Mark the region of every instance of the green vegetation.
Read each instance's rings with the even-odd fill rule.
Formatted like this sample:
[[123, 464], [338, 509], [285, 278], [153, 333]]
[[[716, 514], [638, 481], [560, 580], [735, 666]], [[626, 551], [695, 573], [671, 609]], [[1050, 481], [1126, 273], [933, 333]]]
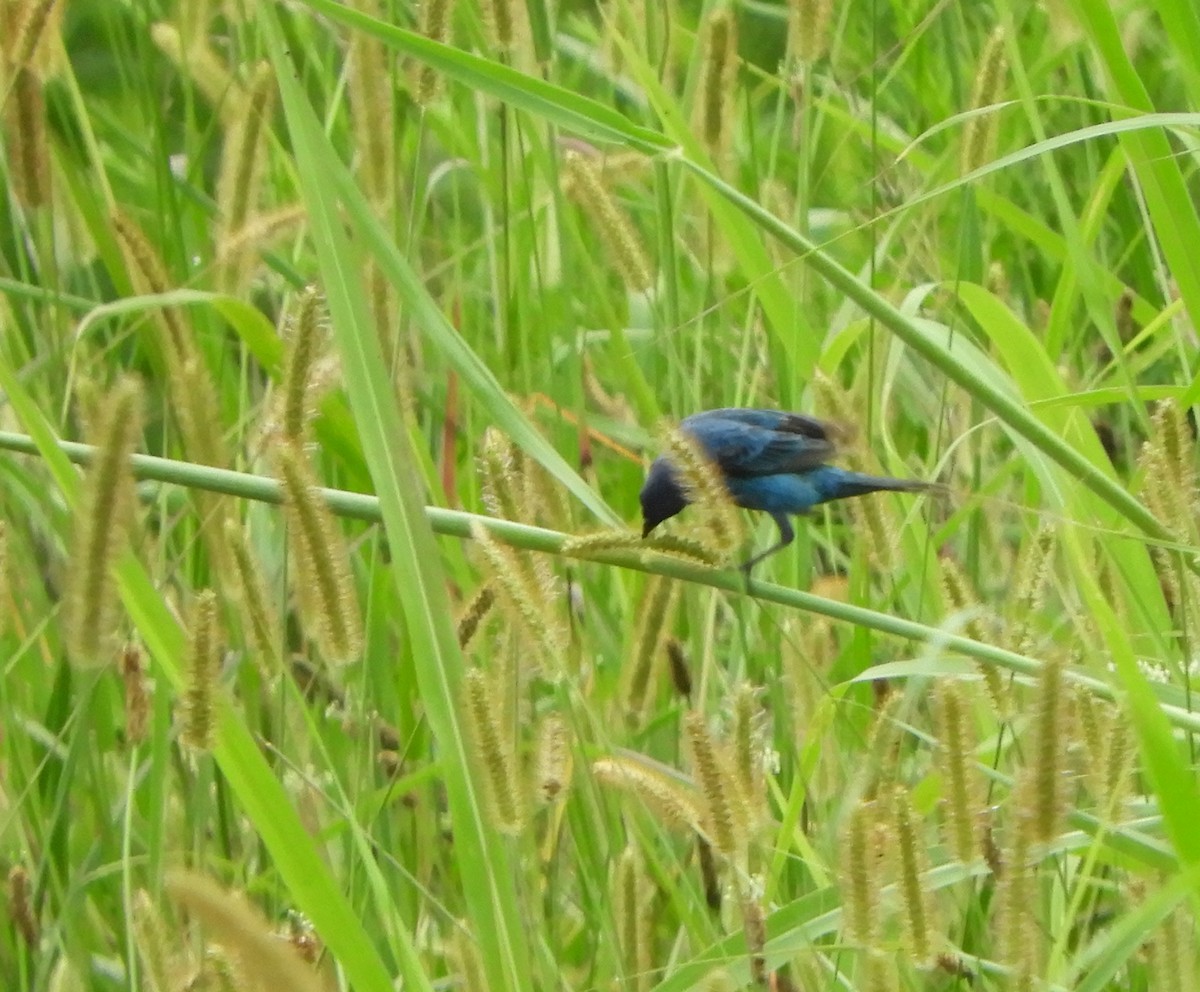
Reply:
[[[12, 990], [355, 989], [577, 990], [1196, 989], [1200, 799], [1196, 778], [1200, 557], [1193, 410], [1200, 400], [1200, 179], [1200, 18], [1188, 0], [919, 3], [399, 0], [131, 3], [2, 0], [0, 18], [4, 190], [0, 233], [0, 864], [7, 874], [0, 985]], [[647, 457], [672, 444], [671, 419], [723, 404], [801, 409], [856, 428], [843, 447], [848, 466], [945, 483], [945, 497], [882, 494], [821, 510], [749, 583], [725, 565], [776, 539], [773, 525], [706, 498], [643, 543], [636, 501]]]

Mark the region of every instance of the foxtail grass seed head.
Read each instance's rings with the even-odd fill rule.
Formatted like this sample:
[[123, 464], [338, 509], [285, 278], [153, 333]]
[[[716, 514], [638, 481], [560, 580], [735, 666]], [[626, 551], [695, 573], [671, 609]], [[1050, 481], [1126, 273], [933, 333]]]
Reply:
[[182, 77], [190, 82], [209, 105], [219, 112], [227, 126], [236, 126], [236, 116], [243, 102], [240, 84], [218, 54], [201, 38], [186, 43], [176, 25], [166, 22], [152, 24], [150, 31], [151, 39], [155, 45], [178, 69]]
[[733, 768], [743, 801], [751, 815], [751, 822], [756, 825], [766, 819], [766, 787], [764, 769], [764, 729], [765, 715], [759, 700], [759, 689], [747, 683], [741, 683], [734, 689], [732, 704], [733, 716], [730, 734], [730, 748]]
[[109, 218], [126, 261], [135, 290], [145, 294], [164, 294], [172, 287], [164, 265], [159, 255], [138, 225], [123, 213], [115, 210]]
[[515, 837], [524, 829], [526, 818], [523, 786], [510, 730], [502, 726], [499, 709], [496, 705], [496, 687], [482, 669], [472, 669], [465, 674], [463, 686], [467, 726], [471, 732], [476, 763], [482, 772], [495, 828], [502, 833]]
[[1185, 411], [1173, 400], [1167, 399], [1159, 404], [1152, 418], [1151, 435], [1144, 448], [1141, 463], [1146, 479], [1145, 501], [1163, 522], [1183, 539], [1194, 532], [1197, 494], [1196, 445], [1187, 422]]
[[665, 433], [665, 448], [687, 498], [691, 502], [698, 529], [703, 533], [707, 543], [727, 559], [742, 544], [743, 536], [741, 521], [718, 467], [706, 455], [695, 440], [676, 427]]
[[26, 0], [19, 4], [14, 3], [15, 15], [11, 22], [14, 26], [12, 35], [3, 42], [1, 63], [18, 71], [28, 69], [35, 60], [40, 48], [50, 37], [55, 26], [56, 12], [60, 0]]
[[693, 688], [692, 677], [683, 643], [671, 636], [666, 643], [666, 651], [669, 663], [669, 669], [672, 683], [677, 693], [686, 700], [690, 701]]
[[627, 716], [638, 724], [651, 707], [657, 691], [664, 653], [664, 642], [671, 632], [679, 597], [678, 583], [661, 576], [650, 576], [647, 580], [628, 661], [622, 668], [622, 695]]
[[883, 574], [895, 570], [898, 547], [897, 543], [902, 530], [893, 502], [883, 499], [868, 499], [848, 502], [854, 516], [865, 525], [867, 537], [865, 552], [872, 569]]
[[562, 554], [572, 557], [588, 558], [607, 551], [640, 548], [643, 542], [639, 534], [630, 530], [604, 530], [593, 533], [569, 537], [564, 543], [561, 549]]
[[614, 911], [624, 973], [628, 980], [626, 988], [644, 990], [650, 987], [652, 929], [648, 911], [651, 893], [643, 861], [636, 849], [630, 844], [619, 856], [614, 867], [611, 885]]
[[697, 100], [701, 137], [714, 157], [719, 159], [727, 149], [732, 125], [732, 98], [737, 75], [738, 57], [737, 20], [732, 6], [721, 6], [711, 11], [702, 28], [703, 48], [702, 65]]
[[602, 181], [600, 169], [592, 159], [576, 151], [566, 151], [563, 162], [564, 184], [569, 197], [585, 212], [592, 223], [628, 290], [640, 293], [649, 292], [655, 282], [650, 262], [635, 228], [616, 202]]
[[218, 195], [218, 203], [226, 206], [222, 213], [229, 225], [240, 227], [250, 213], [263, 165], [266, 135], [268, 130], [276, 89], [271, 64], [265, 60], [255, 66], [250, 78], [248, 91], [237, 109], [237, 116], [241, 124], [241, 129], [231, 131], [227, 138], [226, 157], [232, 155], [232, 161], [222, 163], [222, 170], [229, 169], [227, 177], [229, 185], [228, 196]]
[[924, 889], [921, 877], [926, 864], [926, 846], [920, 834], [920, 826], [907, 788], [897, 787], [891, 795], [891, 809], [896, 842], [895, 853], [899, 888], [904, 906], [904, 919], [907, 948], [918, 966], [924, 967], [932, 960], [934, 935], [931, 917], [932, 905]]
[[682, 535], [667, 533], [661, 533], [657, 531], [648, 538], [642, 538], [635, 533], [636, 542], [641, 548], [672, 557], [720, 568], [727, 560], [728, 556], [722, 554], [702, 541]]
[[[347, 86], [350, 116], [357, 148], [360, 154], [359, 167], [364, 191], [374, 207], [386, 210], [394, 201], [396, 180], [395, 173], [394, 137], [397, 132], [394, 120], [394, 93], [392, 59], [391, 51], [381, 42], [362, 30], [353, 34], [347, 59]], [[378, 18], [382, 13], [378, 0], [356, 0], [353, 7]]]
[[235, 259], [246, 252], [270, 247], [286, 236], [297, 231], [307, 215], [307, 209], [301, 204], [290, 204], [251, 215], [238, 231], [230, 233], [219, 242], [216, 253], [218, 260], [222, 263]]
[[33, 210], [45, 206], [50, 200], [50, 157], [42, 83], [36, 72], [28, 68], [18, 68], [10, 82], [11, 90], [4, 109], [4, 132], [8, 153], [8, 184], [17, 203], [25, 210]]
[[[970, 614], [964, 626], [965, 635], [977, 641], [988, 641], [988, 634], [982, 619], [977, 615], [981, 607], [979, 596], [967, 576], [952, 558], [943, 556], [939, 559], [944, 599], [949, 613]], [[1010, 706], [1009, 695], [1000, 672], [993, 664], [979, 663], [977, 667], [998, 715], [1003, 718], [1007, 716]]]
[[100, 665], [107, 662], [115, 649], [118, 620], [117, 591], [110, 572], [127, 546], [137, 510], [130, 458], [141, 433], [141, 390], [136, 378], [122, 378], [100, 403], [94, 430], [88, 431], [97, 448], [96, 457], [87, 472], [82, 496], [77, 508], [67, 590], [67, 645], [72, 660], [81, 665]]
[[904, 698], [901, 694], [892, 694], [887, 697], [879, 708], [872, 728], [866, 759], [859, 771], [863, 784], [863, 794], [870, 799], [885, 791], [895, 780], [900, 757], [902, 738], [902, 728], [898, 717]]
[[622, 756], [595, 760], [590, 768], [596, 780], [600, 783], [628, 794], [648, 810], [657, 821], [666, 827], [685, 832], [700, 831], [703, 819], [703, 812], [696, 792], [646, 763]]
[[[551, 485], [544, 470], [502, 432], [490, 426], [485, 432], [478, 459], [482, 483], [484, 503], [492, 514], [500, 518], [560, 527], [569, 519], [569, 511], [561, 497], [561, 488]], [[539, 557], [534, 562], [545, 560]]]
[[28, 873], [22, 865], [13, 865], [8, 874], [8, 906], [9, 916], [25, 944], [31, 951], [38, 948], [40, 929], [37, 923]]
[[1088, 790], [1105, 819], [1116, 816], [1124, 792], [1123, 781], [1132, 769], [1127, 728], [1117, 708], [1098, 698], [1088, 689], [1077, 685], [1072, 690], [1073, 714], [1072, 727], [1077, 729], [1079, 739], [1069, 749], [1079, 760], [1078, 764]]
[[[189, 461], [222, 469], [228, 462], [221, 431], [220, 400], [217, 396], [216, 386], [202, 357], [188, 338], [184, 345], [184, 354], [167, 347], [167, 377], [170, 382], [170, 398]], [[200, 533], [208, 550], [211, 570], [221, 576], [231, 569], [224, 525], [230, 513], [228, 498], [198, 489], [192, 495], [200, 522]]]
[[1150, 938], [1150, 982], [1147, 987], [1159, 992], [1196, 992], [1200, 985], [1196, 964], [1197, 960], [1196, 929], [1192, 916], [1187, 910], [1186, 904], [1179, 904], [1159, 925]]
[[1037, 903], [1036, 874], [1030, 848], [1030, 831], [1023, 817], [1019, 817], [1003, 855], [1004, 871], [998, 886], [993, 924], [999, 959], [1011, 967], [1018, 978], [1023, 974], [1032, 973], [1039, 952], [1040, 930], [1033, 910]]
[[150, 697], [151, 687], [142, 662], [142, 654], [136, 644], [127, 643], [121, 653], [120, 672], [124, 687], [125, 738], [127, 744], [132, 745], [142, 744], [146, 737], [151, 701]]
[[982, 804], [974, 770], [974, 743], [970, 727], [971, 716], [966, 695], [957, 683], [946, 681], [938, 686], [935, 699], [939, 741], [937, 755], [943, 778], [944, 805], [949, 833], [948, 845], [962, 863], [968, 864], [974, 861], [978, 853], [976, 829], [978, 815]]
[[171, 369], [172, 405], [190, 459], [201, 464], [222, 467], [227, 463], [219, 414], [220, 406], [214, 381], [201, 355], [197, 352], [188, 357], [178, 369]]
[[[210, 461], [212, 453], [199, 447], [196, 438], [188, 434], [189, 429], [195, 432], [196, 408], [202, 409], [205, 423], [211, 422], [218, 407], [211, 383], [197, 396], [193, 397], [186, 366], [199, 360], [190, 323], [178, 307], [161, 307], [154, 311], [157, 323], [163, 334], [163, 351], [172, 390], [174, 410], [192, 460], [220, 466], [224, 461]], [[136, 292], [146, 295], [162, 295], [175, 288], [157, 251], [136, 223], [121, 212], [115, 210], [110, 216], [110, 222], [126, 263], [130, 280]]]
[[571, 781], [573, 765], [570, 729], [564, 719], [557, 714], [550, 714], [541, 723], [537, 742], [535, 768], [535, 783], [541, 800], [545, 803], [552, 803], [562, 798]]
[[713, 738], [702, 713], [691, 711], [684, 716], [684, 727], [695, 779], [704, 803], [706, 833], [716, 850], [740, 868], [744, 861], [747, 848], [747, 838], [745, 809], [725, 749]]
[[514, 0], [483, 0], [481, 7], [484, 23], [488, 34], [491, 47], [503, 52], [508, 52], [513, 48], [516, 38], [516, 15], [514, 9]]
[[[275, 87], [273, 75], [269, 62], [261, 62], [255, 69], [248, 90], [238, 96], [236, 114], [230, 118], [234, 123], [227, 128], [217, 183], [217, 205], [223, 228], [222, 239], [227, 243], [243, 228], [257, 207], [267, 155], [267, 136]], [[224, 276], [227, 290], [235, 293], [243, 289], [247, 267], [241, 258], [227, 258]]]
[[1057, 544], [1054, 529], [1047, 524], [1041, 527], [1023, 550], [1016, 567], [1012, 615], [1013, 632], [1011, 637], [1012, 649], [1020, 653], [1027, 653], [1033, 650], [1029, 618], [1041, 612], [1045, 606], [1045, 591]]
[[1106, 819], [1119, 822], [1124, 802], [1132, 780], [1136, 757], [1136, 749], [1132, 732], [1120, 710], [1113, 708], [1104, 753], [1102, 794]]
[[[445, 44], [449, 39], [454, 4], [452, 0], [426, 0], [421, 6], [418, 32], [430, 40]], [[420, 107], [427, 107], [438, 99], [442, 88], [442, 75], [426, 63], [416, 63], [413, 68], [414, 78], [414, 98]]]
[[460, 648], [465, 652], [485, 622], [495, 603], [496, 595], [494, 583], [485, 582], [476, 592], [463, 610], [457, 622], [457, 637]]
[[1037, 682], [1033, 748], [1030, 755], [1031, 793], [1025, 805], [1032, 829], [1032, 840], [1045, 843], [1056, 837], [1060, 831], [1067, 806], [1067, 779], [1065, 749], [1068, 732], [1066, 717], [1067, 690], [1064, 681], [1065, 660], [1060, 656], [1049, 658], [1043, 663]]
[[472, 937], [467, 920], [458, 920], [455, 925], [447, 956], [456, 973], [455, 986], [463, 992], [489, 992], [491, 987], [488, 982], [477, 941]]
[[246, 977], [247, 987], [265, 989], [287, 989], [291, 992], [322, 992], [320, 976], [299, 957], [288, 942], [279, 939], [262, 913], [243, 898], [223, 889], [209, 878], [194, 872], [176, 869], [167, 873], [165, 890], [173, 901], [204, 926], [206, 934], [225, 949], [235, 960], [238, 972]]
[[258, 666], [264, 674], [270, 676], [283, 671], [280, 654], [281, 630], [278, 618], [267, 595], [260, 568], [250, 549], [245, 532], [230, 515], [224, 523], [224, 543], [228, 550], [237, 592], [237, 601], [240, 614], [258, 659]]
[[291, 557], [296, 571], [295, 583], [301, 620], [328, 663], [345, 664], [357, 658], [362, 649], [362, 622], [347, 549], [332, 515], [319, 494], [311, 466], [304, 451], [296, 444], [283, 444], [276, 454], [288, 522], [288, 538]]
[[171, 977], [172, 969], [172, 948], [175, 943], [167, 933], [162, 914], [152, 902], [146, 890], [138, 890], [133, 897], [132, 931], [139, 958], [142, 964], [144, 987], [150, 992], [167, 992], [175, 987]]
[[[636, 421], [636, 416], [631, 405], [623, 394], [609, 392], [604, 386], [595, 368], [595, 364], [589, 355], [585, 353], [582, 357], [581, 365], [584, 391], [588, 399], [602, 414], [619, 423], [630, 423]], [[612, 175], [611, 159], [605, 159], [604, 176]], [[635, 159], [640, 163], [644, 163], [644, 157], [639, 155]]]
[[[814, 374], [813, 385], [818, 407], [828, 429], [833, 429], [833, 439], [840, 445], [848, 445], [853, 441], [856, 432], [854, 427], [862, 401], [861, 390], [854, 388], [849, 390], [834, 378], [822, 371]], [[864, 467], [859, 453], [852, 448], [848, 448], [839, 455], [846, 466], [859, 471]]]
[[188, 656], [183, 703], [183, 723], [180, 740], [188, 747], [199, 752], [211, 751], [213, 745], [215, 730], [215, 699], [218, 691], [222, 648], [218, 623], [216, 594], [210, 590], [204, 590], [198, 595], [190, 617]]
[[847, 939], [864, 948], [873, 947], [876, 940], [880, 913], [879, 898], [882, 882], [879, 872], [880, 862], [877, 853], [873, 850], [875, 835], [873, 828], [878, 816], [878, 805], [873, 801], [854, 803], [846, 818], [839, 847], [841, 854], [840, 877], [843, 911], [843, 925]]
[[397, 315], [399, 311], [395, 290], [376, 258], [369, 258], [366, 263], [363, 280], [366, 290], [367, 308], [378, 339], [385, 366], [392, 375], [394, 391], [404, 408], [404, 413], [410, 416], [414, 415], [413, 399], [415, 394], [411, 365], [403, 343], [400, 339]]
[[789, 0], [789, 45], [796, 60], [805, 65], [810, 65], [820, 59], [828, 50], [834, 0]]
[[[989, 37], [981, 53], [971, 96], [969, 111], [980, 111], [997, 103], [1003, 98], [1008, 67], [1005, 52], [1005, 33], [1003, 27], [997, 27]], [[998, 126], [997, 111], [976, 113], [967, 120], [963, 131], [961, 149], [961, 170], [964, 175], [986, 164], [993, 156]]]
[[309, 286], [300, 297], [295, 318], [291, 325], [286, 347], [283, 378], [283, 397], [280, 425], [284, 440], [304, 444], [309, 438], [309, 428], [315, 409], [313, 394], [314, 373], [324, 345], [324, 311], [322, 298], [315, 286]]
[[[521, 498], [532, 511], [532, 521], [548, 528], [570, 531], [574, 528], [571, 503], [565, 495], [566, 489], [554, 481], [544, 467], [533, 458], [521, 451], [522, 476]], [[544, 562], [548, 560], [546, 556], [539, 556], [536, 560]]]
[[517, 521], [527, 519], [528, 509], [522, 505], [519, 496], [523, 488], [524, 456], [503, 432], [492, 426], [485, 429], [480, 449], [479, 464], [482, 481], [482, 492], [484, 504], [492, 515], [506, 520]]
[[536, 661], [547, 678], [556, 679], [562, 675], [567, 636], [557, 609], [552, 577], [540, 576], [512, 546], [497, 541], [481, 523], [474, 522], [470, 530], [491, 574], [497, 592], [502, 593], [501, 606], [507, 616], [514, 620], [526, 641], [535, 647], [539, 656]]

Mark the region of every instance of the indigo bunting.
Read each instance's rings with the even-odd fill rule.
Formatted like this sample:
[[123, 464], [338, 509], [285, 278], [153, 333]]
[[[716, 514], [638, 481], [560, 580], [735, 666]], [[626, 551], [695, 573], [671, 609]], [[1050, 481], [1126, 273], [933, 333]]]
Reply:
[[[836, 452], [837, 427], [804, 414], [750, 408], [728, 408], [701, 412], [683, 419], [679, 428], [698, 444], [717, 469], [733, 503], [743, 508], [769, 512], [779, 528], [780, 541], [741, 566], [747, 573], [756, 563], [789, 545], [795, 537], [788, 515], [805, 515], [813, 506], [833, 500], [881, 491], [919, 492], [937, 487], [928, 483], [867, 475], [825, 464]], [[645, 538], [657, 525], [680, 512], [690, 501], [668, 457], [660, 456], [652, 464], [640, 495]]]

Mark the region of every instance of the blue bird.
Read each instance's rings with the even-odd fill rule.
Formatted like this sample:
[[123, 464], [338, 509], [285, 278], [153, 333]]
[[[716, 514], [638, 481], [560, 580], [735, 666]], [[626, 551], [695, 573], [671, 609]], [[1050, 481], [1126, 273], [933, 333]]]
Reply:
[[[937, 487], [925, 482], [867, 475], [825, 464], [836, 453], [836, 441], [841, 432], [836, 426], [802, 414], [747, 408], [728, 408], [701, 412], [683, 419], [679, 428], [698, 444], [719, 470], [731, 499], [738, 507], [769, 512], [780, 530], [780, 541], [740, 566], [747, 572], [757, 563], [792, 543], [795, 534], [788, 516], [806, 514], [813, 506], [833, 500], [881, 491], [918, 492]], [[689, 501], [669, 459], [661, 455], [652, 463], [640, 494], [644, 539], [659, 524], [682, 511]]]

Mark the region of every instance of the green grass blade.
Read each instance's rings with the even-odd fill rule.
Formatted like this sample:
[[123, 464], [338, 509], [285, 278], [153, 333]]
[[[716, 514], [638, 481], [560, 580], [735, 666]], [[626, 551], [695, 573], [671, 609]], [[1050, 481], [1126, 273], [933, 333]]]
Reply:
[[457, 852], [459, 882], [492, 989], [530, 989], [529, 952], [517, 905], [512, 869], [505, 846], [489, 833], [467, 750], [468, 735], [460, 722], [457, 699], [464, 664], [451, 621], [451, 610], [437, 552], [415, 480], [415, 459], [385, 372], [386, 367], [364, 303], [360, 251], [348, 240], [328, 176], [336, 165], [319, 124], [294, 77], [274, 9], [260, 7], [260, 19], [275, 67], [318, 254], [322, 279], [351, 402], [373, 480], [380, 495], [380, 507], [392, 554], [391, 567], [418, 669], [416, 674], [429, 723], [439, 744]]

